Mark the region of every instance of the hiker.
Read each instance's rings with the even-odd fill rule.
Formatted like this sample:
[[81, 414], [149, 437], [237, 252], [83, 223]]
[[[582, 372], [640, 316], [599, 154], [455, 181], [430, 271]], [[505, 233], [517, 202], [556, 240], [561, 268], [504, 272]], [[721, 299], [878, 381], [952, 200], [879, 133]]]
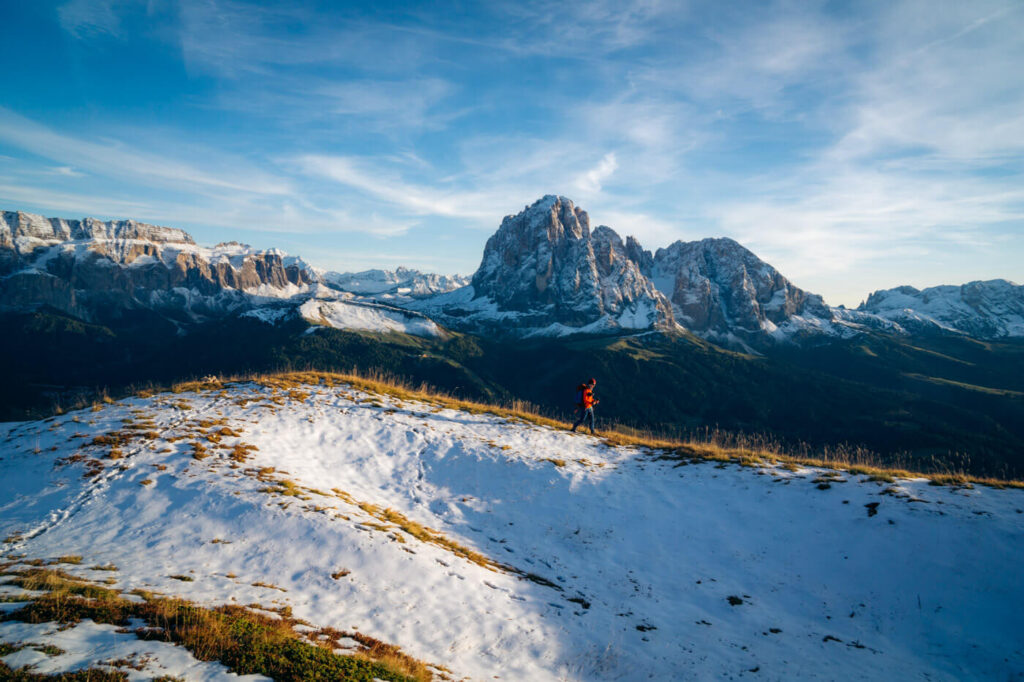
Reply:
[[595, 418], [593, 409], [594, 405], [601, 401], [594, 399], [593, 392], [594, 387], [596, 384], [596, 379], [592, 378], [586, 383], [582, 384], [577, 387], [577, 407], [579, 411], [579, 417], [572, 427], [571, 431], [576, 432], [577, 428], [586, 421], [588, 421], [591, 434], [595, 433]]

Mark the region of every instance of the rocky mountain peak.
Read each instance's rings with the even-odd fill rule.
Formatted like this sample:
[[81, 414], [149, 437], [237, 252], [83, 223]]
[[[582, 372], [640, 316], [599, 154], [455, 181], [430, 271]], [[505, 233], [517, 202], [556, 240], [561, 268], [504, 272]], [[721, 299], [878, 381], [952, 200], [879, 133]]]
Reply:
[[645, 276], [650, 276], [651, 268], [653, 264], [653, 257], [650, 251], [644, 249], [636, 238], [632, 236], [628, 236], [626, 241], [625, 250], [627, 257], [637, 265]]
[[832, 319], [831, 311], [820, 297], [797, 288], [775, 269], [737, 242], [728, 238], [710, 238], [691, 242], [678, 241], [666, 248], [658, 249], [648, 270], [658, 289], [667, 295], [673, 304], [680, 322], [692, 330], [714, 336], [735, 335], [745, 340], [774, 331], [779, 327], [792, 322], [795, 317], [808, 317], [828, 321]]
[[589, 219], [585, 211], [579, 209], [567, 198], [548, 195], [526, 207], [519, 214], [505, 216], [497, 232], [487, 241], [481, 265], [472, 279], [478, 293], [490, 295], [497, 300], [512, 302], [526, 293], [518, 290], [531, 283], [508, 282], [505, 277], [528, 269], [534, 272], [536, 278], [532, 284], [540, 293], [545, 291], [553, 270], [555, 260], [565, 255], [567, 251], [580, 248], [582, 242], [589, 239]]
[[658, 293], [627, 254], [621, 238], [610, 228], [602, 226], [590, 232], [588, 214], [565, 197], [548, 195], [526, 207], [519, 214], [505, 217], [497, 232], [488, 240], [480, 267], [472, 278], [475, 297], [491, 299], [500, 310], [529, 314], [532, 326], [563, 325], [576, 328], [606, 320], [609, 325], [633, 328], [672, 324], [671, 309], [664, 297]]

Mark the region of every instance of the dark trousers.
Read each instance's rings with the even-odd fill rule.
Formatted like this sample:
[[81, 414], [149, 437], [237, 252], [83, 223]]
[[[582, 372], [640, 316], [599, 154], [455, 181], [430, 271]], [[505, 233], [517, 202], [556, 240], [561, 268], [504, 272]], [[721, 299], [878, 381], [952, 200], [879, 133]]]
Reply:
[[581, 408], [579, 408], [579, 417], [571, 429], [575, 431], [579, 426], [585, 422], [589, 422], [589, 428], [592, 434], [594, 433], [595, 427], [595, 417], [593, 407]]

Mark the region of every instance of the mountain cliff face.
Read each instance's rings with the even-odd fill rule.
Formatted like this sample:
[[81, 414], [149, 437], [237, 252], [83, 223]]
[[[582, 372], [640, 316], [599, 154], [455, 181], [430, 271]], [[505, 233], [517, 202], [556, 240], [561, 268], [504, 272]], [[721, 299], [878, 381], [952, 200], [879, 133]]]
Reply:
[[[626, 246], [613, 230], [602, 226], [591, 232], [587, 213], [565, 198], [548, 195], [513, 216], [507, 216], [496, 233], [487, 242], [481, 264], [471, 281], [474, 305], [480, 308], [482, 299], [487, 301], [499, 317], [515, 317], [519, 322], [519, 331], [539, 330], [543, 333], [558, 334], [581, 330], [638, 329], [671, 327], [674, 323], [670, 304], [642, 273], [638, 264], [629, 258]], [[484, 315], [470, 316], [481, 322]]]
[[890, 322], [909, 333], [942, 331], [962, 333], [978, 338], [1024, 337], [1024, 287], [1002, 279], [987, 281], [975, 281], [960, 286], [950, 285], [932, 287], [921, 290], [908, 286], [873, 292], [857, 309], [856, 313], [870, 315]]
[[645, 273], [672, 302], [679, 322], [696, 333], [723, 339], [733, 337], [752, 342], [764, 336], [785, 336], [812, 328], [819, 329], [833, 320], [832, 312], [820, 297], [797, 288], [776, 270], [747, 249], [731, 239], [722, 238], [688, 242], [678, 241], [666, 248], [658, 249], [652, 258], [644, 253]]
[[125, 310], [147, 308], [184, 318], [222, 313], [248, 303], [248, 295], [280, 297], [299, 293], [316, 277], [301, 259], [291, 258], [276, 250], [258, 251], [236, 242], [221, 244], [211, 249], [200, 247], [182, 230], [145, 224], [131, 220], [104, 222], [92, 219], [78, 220], [50, 219], [22, 212], [0, 213], [0, 305], [6, 308], [27, 308], [45, 304], [89, 321], [120, 316]]
[[[514, 317], [517, 321], [514, 333], [526, 334], [635, 329], [669, 329], [679, 325], [716, 341], [741, 345], [772, 343], [803, 333], [837, 333], [832, 313], [821, 297], [802, 291], [744, 247], [729, 239], [708, 239], [696, 242], [678, 242], [651, 255], [633, 236], [624, 241], [610, 227], [602, 226], [590, 231], [588, 214], [564, 197], [546, 196], [516, 215], [507, 217], [486, 245], [481, 265], [472, 280], [472, 302], [444, 300], [443, 314], [463, 312], [455, 324], [480, 324], [492, 316]], [[493, 304], [489, 310], [480, 305], [481, 298]]]

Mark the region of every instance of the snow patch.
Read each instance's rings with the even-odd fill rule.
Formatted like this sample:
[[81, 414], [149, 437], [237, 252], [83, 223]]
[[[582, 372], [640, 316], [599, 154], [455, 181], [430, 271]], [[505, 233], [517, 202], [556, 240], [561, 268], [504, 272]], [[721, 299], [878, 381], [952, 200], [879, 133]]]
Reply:
[[300, 314], [306, 319], [311, 322], [339, 329], [351, 329], [380, 332], [398, 332], [425, 337], [437, 337], [441, 335], [441, 331], [437, 324], [428, 318], [404, 311], [365, 303], [320, 300], [312, 299], [302, 304], [299, 309]]

